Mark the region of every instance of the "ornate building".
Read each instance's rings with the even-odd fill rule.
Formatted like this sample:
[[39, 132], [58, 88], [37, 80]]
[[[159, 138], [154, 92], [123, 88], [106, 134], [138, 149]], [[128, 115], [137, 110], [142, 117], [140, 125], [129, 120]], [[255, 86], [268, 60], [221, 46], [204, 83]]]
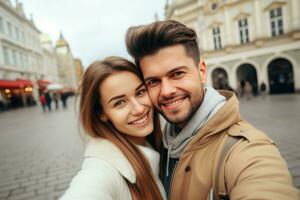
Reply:
[[33, 102], [33, 96], [37, 97], [38, 94], [35, 86], [35, 82], [40, 76], [40, 68], [42, 64], [42, 49], [39, 40], [40, 31], [37, 29], [32, 20], [27, 19], [24, 13], [22, 4], [17, 1], [14, 7], [9, 0], [0, 0], [0, 100], [5, 103], [9, 104], [13, 107], [18, 107], [24, 105], [31, 105]]
[[84, 71], [81, 60], [77, 58], [73, 61], [75, 61], [76, 71], [76, 75], [77, 85], [79, 86], [81, 83], [83, 77]]
[[204, 59], [208, 67], [208, 84], [212, 85], [217, 88], [222, 88], [229, 85], [237, 90], [240, 85], [247, 81], [252, 85], [254, 94], [259, 92], [259, 85], [265, 82], [270, 93], [288, 93], [300, 90], [300, 0], [183, 0], [174, 0], [166, 5], [166, 19], [174, 19], [179, 21], [196, 30], [199, 37], [201, 54], [201, 58]]
[[74, 59], [68, 43], [67, 42], [64, 38], [62, 34], [61, 33], [60, 38], [56, 43], [56, 45], [55, 49], [57, 57], [58, 65], [58, 71], [60, 82], [61, 83], [66, 87], [67, 87], [72, 90], [77, 90], [78, 84], [77, 85], [76, 73], [76, 69]]
[[58, 68], [57, 58], [55, 50], [52, 44], [51, 38], [46, 34], [41, 34], [40, 37], [40, 42], [42, 46], [43, 50], [42, 52], [43, 58], [43, 63], [41, 72], [42, 76], [42, 79], [47, 80], [50, 82], [52, 82], [59, 83]]

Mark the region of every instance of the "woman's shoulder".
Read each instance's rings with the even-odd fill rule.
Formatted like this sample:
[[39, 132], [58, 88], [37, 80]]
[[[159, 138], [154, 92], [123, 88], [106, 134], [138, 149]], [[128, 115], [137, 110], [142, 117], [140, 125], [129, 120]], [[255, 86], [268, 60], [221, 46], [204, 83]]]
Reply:
[[124, 189], [126, 190], [126, 185], [124, 179], [120, 173], [109, 163], [104, 160], [91, 157], [87, 157], [83, 162], [81, 170], [77, 174], [72, 180], [69, 188], [64, 195], [61, 200], [78, 199], [119, 199], [121, 194]]
[[104, 139], [93, 139], [88, 142], [84, 155], [86, 159], [89, 158], [96, 158], [107, 163], [108, 163], [115, 169], [124, 177], [129, 181], [132, 183], [135, 183], [136, 179], [135, 171], [130, 163], [120, 149], [114, 144], [108, 140]]

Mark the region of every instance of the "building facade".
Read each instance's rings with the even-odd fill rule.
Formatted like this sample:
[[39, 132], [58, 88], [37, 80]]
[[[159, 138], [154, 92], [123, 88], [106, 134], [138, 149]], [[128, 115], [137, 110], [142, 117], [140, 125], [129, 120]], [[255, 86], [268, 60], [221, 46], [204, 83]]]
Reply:
[[81, 84], [84, 72], [84, 71], [81, 60], [77, 58], [73, 61], [75, 61], [76, 70], [76, 74], [77, 86], [79, 86]]
[[55, 83], [59, 83], [58, 66], [57, 58], [54, 46], [53, 45], [50, 37], [46, 34], [41, 34], [40, 37], [40, 42], [42, 46], [42, 52], [43, 62], [42, 66], [41, 75], [43, 80], [47, 80], [49, 82]]
[[268, 91], [272, 94], [281, 93], [291, 93], [300, 90], [300, 0], [193, 0], [174, 0], [166, 4], [166, 19], [174, 19], [179, 21], [196, 30], [200, 43], [201, 58], [205, 60], [208, 68], [208, 84], [218, 88], [225, 88], [229, 86], [239, 90], [247, 81], [252, 85], [254, 95], [260, 92], [260, 84], [265, 83]]
[[40, 32], [33, 23], [33, 19], [30, 20], [26, 18], [23, 9], [22, 4], [17, 1], [14, 7], [9, 0], [0, 0], [0, 83], [1, 101], [5, 103], [10, 103], [12, 107], [17, 107], [33, 103], [33, 98], [38, 96], [37, 90], [35, 86], [35, 82], [41, 75], [40, 67], [42, 64], [42, 49], [39, 40], [39, 36]]
[[73, 91], [77, 91], [78, 85], [76, 75], [76, 67], [73, 55], [72, 54], [70, 47], [66, 40], [64, 38], [62, 34], [61, 34], [59, 39], [56, 43], [55, 51], [57, 56], [58, 66], [58, 73], [60, 81], [61, 84]]

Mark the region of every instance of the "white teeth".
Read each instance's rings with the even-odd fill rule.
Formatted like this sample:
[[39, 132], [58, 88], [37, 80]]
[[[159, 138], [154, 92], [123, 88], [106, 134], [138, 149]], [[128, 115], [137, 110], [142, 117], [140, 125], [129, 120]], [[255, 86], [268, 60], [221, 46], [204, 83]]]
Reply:
[[175, 106], [180, 103], [183, 99], [184, 98], [180, 99], [179, 99], [173, 102], [166, 104], [164, 105], [167, 106], [169, 107], [170, 106]]
[[140, 125], [146, 122], [148, 118], [146, 114], [144, 117], [140, 119], [130, 123], [133, 125]]

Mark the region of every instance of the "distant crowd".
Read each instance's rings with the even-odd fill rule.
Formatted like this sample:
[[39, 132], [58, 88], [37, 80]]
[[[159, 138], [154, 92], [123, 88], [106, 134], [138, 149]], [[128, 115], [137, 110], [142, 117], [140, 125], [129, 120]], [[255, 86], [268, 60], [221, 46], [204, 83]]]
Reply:
[[55, 105], [55, 109], [58, 110], [60, 106], [59, 105], [59, 101], [61, 101], [62, 106], [65, 110], [67, 107], [67, 101], [68, 97], [72, 94], [70, 94], [66, 92], [53, 92], [45, 91], [40, 94], [39, 101], [41, 105], [44, 112], [51, 112], [52, 110], [52, 103], [53, 101]]

